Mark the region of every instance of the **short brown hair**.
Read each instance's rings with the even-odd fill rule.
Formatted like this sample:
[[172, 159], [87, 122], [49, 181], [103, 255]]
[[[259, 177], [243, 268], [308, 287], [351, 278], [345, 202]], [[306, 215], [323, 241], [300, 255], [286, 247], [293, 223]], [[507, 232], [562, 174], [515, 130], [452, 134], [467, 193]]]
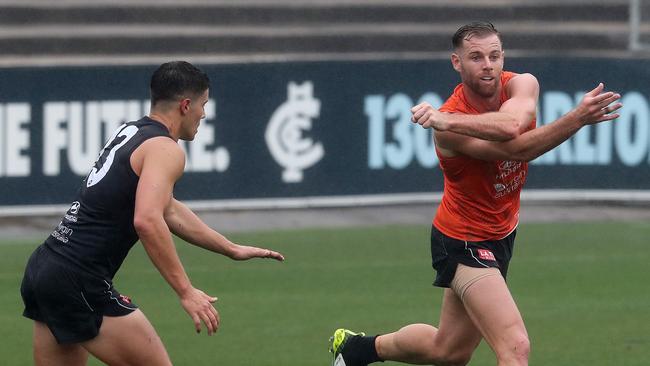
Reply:
[[468, 40], [474, 36], [485, 36], [493, 34], [497, 35], [501, 42], [501, 35], [497, 30], [492, 23], [488, 22], [478, 21], [480, 22], [473, 22], [465, 25], [459, 28], [455, 33], [452, 38], [452, 45], [454, 49], [456, 49], [462, 46], [463, 40]]

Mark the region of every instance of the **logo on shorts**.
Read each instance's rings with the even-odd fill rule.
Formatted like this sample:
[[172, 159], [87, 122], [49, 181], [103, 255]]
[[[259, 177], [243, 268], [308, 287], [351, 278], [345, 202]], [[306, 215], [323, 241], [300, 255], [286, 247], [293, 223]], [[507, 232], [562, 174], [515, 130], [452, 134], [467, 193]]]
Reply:
[[485, 249], [477, 249], [477, 252], [480, 259], [491, 261], [496, 261], [494, 254], [489, 250]]
[[119, 296], [122, 302], [129, 304], [131, 304], [131, 299], [127, 296], [120, 294]]

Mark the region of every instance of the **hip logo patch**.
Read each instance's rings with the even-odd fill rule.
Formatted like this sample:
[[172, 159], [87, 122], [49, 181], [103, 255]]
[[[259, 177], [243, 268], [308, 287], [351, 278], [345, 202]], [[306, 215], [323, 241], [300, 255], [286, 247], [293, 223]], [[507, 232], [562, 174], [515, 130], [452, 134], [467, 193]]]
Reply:
[[122, 302], [129, 304], [131, 304], [131, 299], [127, 296], [120, 294], [119, 296]]
[[491, 261], [496, 261], [494, 254], [489, 250], [485, 249], [477, 249], [477, 252], [480, 259]]

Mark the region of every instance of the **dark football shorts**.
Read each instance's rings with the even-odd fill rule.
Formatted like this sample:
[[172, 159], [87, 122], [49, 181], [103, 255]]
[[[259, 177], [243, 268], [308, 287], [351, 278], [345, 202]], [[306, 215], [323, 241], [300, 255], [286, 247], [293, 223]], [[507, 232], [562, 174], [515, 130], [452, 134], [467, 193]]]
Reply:
[[27, 264], [21, 287], [21, 293], [25, 308], [23, 315], [28, 318], [47, 324], [59, 344], [63, 344], [83, 342], [97, 336], [104, 316], [124, 316], [136, 310], [137, 306], [127, 297], [122, 295], [114, 288], [110, 282], [78, 270], [59, 255], [41, 244], [32, 254]]
[[499, 240], [495, 240], [472, 242], [454, 239], [442, 233], [432, 225], [431, 238], [431, 246], [432, 266], [437, 272], [436, 278], [433, 284], [439, 287], [449, 287], [455, 275], [457, 266], [459, 263], [473, 268], [490, 267], [498, 268], [505, 279], [507, 274], [508, 267], [513, 251], [516, 230], [504, 238]]

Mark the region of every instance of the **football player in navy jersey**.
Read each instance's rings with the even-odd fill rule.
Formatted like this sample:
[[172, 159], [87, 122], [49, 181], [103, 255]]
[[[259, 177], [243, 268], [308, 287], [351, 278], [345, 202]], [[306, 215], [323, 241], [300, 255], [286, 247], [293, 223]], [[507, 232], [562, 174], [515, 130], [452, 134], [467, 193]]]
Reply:
[[85, 365], [90, 354], [110, 365], [170, 365], [171, 361], [158, 335], [146, 317], [129, 298], [119, 293], [113, 286], [113, 278], [132, 246], [140, 240], [152, 262], [179, 297], [181, 304], [192, 320], [197, 333], [202, 330], [202, 322], [210, 336], [219, 328], [219, 314], [213, 305], [216, 299], [193, 286], [176, 252], [171, 232], [190, 243], [237, 260], [256, 258], [269, 258], [281, 261], [285, 258], [277, 251], [236, 244], [210, 228], [184, 204], [174, 198], [173, 187], [184, 171], [185, 155], [177, 140], [193, 140], [200, 122], [205, 116], [204, 106], [208, 101], [209, 79], [205, 73], [187, 62], [178, 61], [163, 64], [153, 74], [151, 80], [151, 111], [148, 117], [121, 125], [108, 141], [82, 185], [73, 203], [53, 232], [29, 259], [21, 287], [21, 292], [25, 305], [24, 316], [34, 320], [33, 348], [35, 365]]

